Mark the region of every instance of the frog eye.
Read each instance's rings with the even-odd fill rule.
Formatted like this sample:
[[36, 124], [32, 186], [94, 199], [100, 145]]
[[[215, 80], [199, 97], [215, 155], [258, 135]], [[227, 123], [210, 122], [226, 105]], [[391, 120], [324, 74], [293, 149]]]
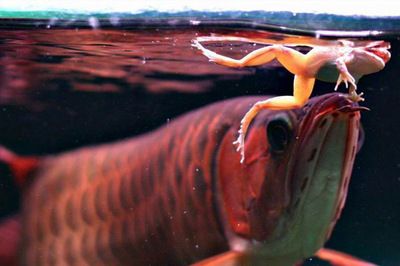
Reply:
[[271, 152], [280, 153], [284, 152], [287, 147], [289, 144], [292, 135], [292, 131], [290, 123], [288, 120], [281, 118], [277, 118], [275, 119], [270, 121], [267, 126], [266, 130], [268, 141], [270, 145]]

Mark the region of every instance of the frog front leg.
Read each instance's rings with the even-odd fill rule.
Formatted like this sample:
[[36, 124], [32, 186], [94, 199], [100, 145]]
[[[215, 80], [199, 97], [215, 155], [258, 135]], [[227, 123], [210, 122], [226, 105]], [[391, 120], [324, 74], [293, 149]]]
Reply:
[[245, 158], [245, 149], [244, 151], [245, 137], [251, 122], [258, 113], [263, 109], [276, 110], [299, 108], [303, 106], [308, 100], [312, 92], [315, 81], [315, 78], [310, 78], [298, 75], [295, 75], [294, 82], [294, 91], [293, 96], [280, 96], [271, 98], [264, 101], [260, 101], [254, 104], [251, 109], [247, 112], [241, 121], [241, 125], [239, 130], [239, 134], [238, 138], [234, 143], [237, 147], [237, 151], [239, 151], [241, 155], [241, 163], [243, 163]]
[[334, 89], [336, 91], [339, 85], [343, 82], [345, 83], [347, 89], [349, 87], [349, 83], [350, 83], [349, 94], [348, 98], [355, 102], [362, 101], [364, 101], [364, 98], [360, 97], [364, 94], [362, 93], [358, 94], [356, 93], [357, 87], [355, 78], [350, 73], [347, 68], [346, 63], [352, 59], [350, 55], [346, 55], [344, 56], [339, 58], [335, 61], [337, 69], [338, 69], [339, 73], [338, 79], [336, 83], [336, 85]]

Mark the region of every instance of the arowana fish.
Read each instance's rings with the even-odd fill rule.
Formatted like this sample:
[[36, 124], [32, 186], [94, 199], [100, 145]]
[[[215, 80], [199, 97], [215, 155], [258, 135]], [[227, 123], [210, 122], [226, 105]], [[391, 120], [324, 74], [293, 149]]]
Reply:
[[[110, 144], [83, 148], [57, 155], [38, 157], [19, 157], [4, 148], [0, 148], [0, 159], [7, 163], [23, 190], [23, 206], [19, 218], [21, 225], [18, 263], [22, 265], [186, 265], [194, 263], [198, 265], [292, 265], [314, 254], [324, 245], [339, 217], [345, 201], [352, 169], [358, 146], [360, 123], [360, 107], [341, 94], [333, 93], [311, 99], [303, 108], [284, 111], [262, 111], [253, 122], [246, 139], [247, 158], [242, 164], [233, 144], [241, 119], [251, 105], [265, 97], [239, 98], [216, 103], [185, 115], [151, 133]], [[352, 259], [325, 251], [319, 251], [319, 255], [339, 264], [341, 260], [348, 264]]]

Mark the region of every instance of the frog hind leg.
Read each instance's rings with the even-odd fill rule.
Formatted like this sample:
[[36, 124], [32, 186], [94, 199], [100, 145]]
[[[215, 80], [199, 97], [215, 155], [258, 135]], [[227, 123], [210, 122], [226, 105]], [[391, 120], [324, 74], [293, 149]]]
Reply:
[[[248, 66], [260, 65], [267, 63], [271, 61], [276, 57], [275, 54], [276, 46], [269, 46], [261, 48], [250, 53], [241, 59], [235, 59], [225, 56], [216, 53], [208, 49], [201, 45], [199, 41], [194, 41], [192, 46], [198, 48], [203, 54], [205, 56], [210, 60], [208, 61], [214, 62], [220, 65], [237, 68]], [[259, 62], [261, 58], [262, 62]], [[253, 62], [256, 60], [258, 62]]]
[[199, 41], [195, 40], [192, 44], [192, 46], [198, 49], [211, 61], [224, 66], [240, 68], [241, 67], [255, 66], [262, 65], [268, 63], [274, 59], [277, 59], [287, 70], [296, 75], [301, 74], [307, 72], [307, 56], [296, 50], [295, 49], [286, 47], [282, 45], [272, 45], [260, 48], [251, 52], [242, 58], [240, 59], [235, 59], [225, 56], [216, 53], [202, 46]]
[[245, 115], [241, 121], [241, 125], [239, 130], [239, 134], [238, 138], [233, 144], [237, 145], [237, 150], [241, 155], [241, 163], [243, 163], [245, 159], [245, 153], [244, 149], [245, 139], [250, 124], [254, 118], [261, 110], [265, 109], [274, 110], [278, 110], [293, 109], [302, 107], [308, 100], [311, 95], [315, 81], [315, 78], [309, 78], [302, 76], [296, 75], [294, 79], [294, 91], [293, 96], [280, 96], [271, 98], [264, 101], [260, 101], [255, 103], [252, 107]]

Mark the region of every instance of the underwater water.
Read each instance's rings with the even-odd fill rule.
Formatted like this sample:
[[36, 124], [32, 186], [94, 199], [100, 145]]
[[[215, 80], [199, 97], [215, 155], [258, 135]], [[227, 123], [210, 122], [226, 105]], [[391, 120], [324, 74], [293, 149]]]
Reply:
[[[233, 69], [212, 64], [191, 45], [191, 41], [198, 36], [207, 36], [212, 33], [245, 35], [250, 36], [272, 36], [278, 40], [283, 36], [276, 33], [229, 28], [192, 28], [166, 29], [154, 27], [137, 29], [5, 29], [0, 31], [0, 144], [19, 154], [28, 155], [41, 155], [57, 153], [79, 147], [118, 140], [148, 132], [169, 122], [179, 115], [217, 101], [245, 95], [292, 95], [293, 76], [277, 63], [256, 67]], [[326, 246], [338, 250], [343, 251], [380, 265], [400, 265], [400, 194], [400, 125], [398, 116], [400, 97], [397, 87], [400, 83], [399, 70], [399, 41], [389, 37], [392, 56], [384, 70], [364, 77], [358, 82], [359, 91], [364, 92], [366, 101], [361, 104], [372, 110], [362, 112], [362, 122], [365, 133], [364, 144], [356, 158], [345, 208]], [[0, 213], [3, 218], [18, 211], [20, 207], [19, 192], [9, 175], [0, 175]], [[212, 44], [209, 48], [237, 59], [262, 45], [236, 42]], [[335, 84], [317, 81], [312, 96], [332, 92]], [[309, 42], [324, 42], [300, 36]], [[340, 90], [345, 93], [343, 85]], [[311, 261], [309, 265], [316, 265]]]

